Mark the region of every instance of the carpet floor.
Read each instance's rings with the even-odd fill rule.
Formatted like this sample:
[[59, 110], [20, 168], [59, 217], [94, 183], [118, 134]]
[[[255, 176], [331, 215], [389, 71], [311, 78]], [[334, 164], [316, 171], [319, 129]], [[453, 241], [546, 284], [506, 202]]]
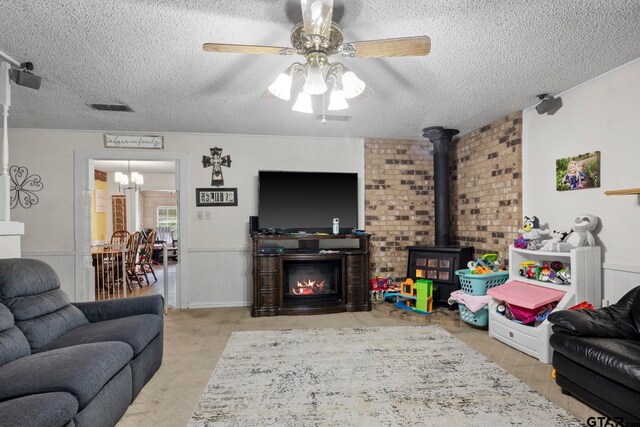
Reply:
[[258, 425], [305, 426], [345, 425], [360, 426], [425, 425], [442, 426], [491, 426], [514, 425], [575, 426], [582, 425], [577, 419], [518, 379], [438, 326], [295, 329], [233, 332], [190, 421], [189, 426], [254, 426]]

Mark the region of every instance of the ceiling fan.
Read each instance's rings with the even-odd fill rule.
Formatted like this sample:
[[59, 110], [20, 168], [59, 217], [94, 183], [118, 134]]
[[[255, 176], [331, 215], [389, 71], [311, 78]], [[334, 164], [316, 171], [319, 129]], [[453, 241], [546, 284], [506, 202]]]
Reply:
[[305, 79], [304, 86], [292, 108], [295, 111], [313, 113], [310, 95], [324, 95], [330, 87], [331, 93], [328, 110], [340, 110], [348, 108], [347, 99], [355, 98], [365, 91], [366, 85], [356, 75], [340, 62], [329, 62], [329, 56], [340, 54], [346, 58], [357, 58], [361, 59], [406, 56], [426, 56], [430, 51], [431, 45], [429, 37], [425, 35], [419, 36], [352, 42], [344, 43], [342, 29], [332, 20], [333, 0], [301, 0], [301, 5], [303, 21], [293, 28], [290, 39], [292, 47], [207, 43], [203, 44], [203, 50], [208, 52], [253, 54], [302, 55], [306, 60], [304, 64], [295, 62], [270, 85], [267, 93], [287, 101], [290, 99], [293, 75], [303, 75]]

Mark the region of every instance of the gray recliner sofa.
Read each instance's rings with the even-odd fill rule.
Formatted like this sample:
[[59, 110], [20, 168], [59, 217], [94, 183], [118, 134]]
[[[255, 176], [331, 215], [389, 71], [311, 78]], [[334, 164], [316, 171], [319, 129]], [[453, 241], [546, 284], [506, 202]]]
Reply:
[[143, 387], [160, 367], [163, 353], [163, 299], [158, 295], [116, 300], [72, 304], [60, 286], [58, 276], [48, 264], [34, 259], [0, 259], [0, 424], [15, 426], [113, 426], [122, 416]]

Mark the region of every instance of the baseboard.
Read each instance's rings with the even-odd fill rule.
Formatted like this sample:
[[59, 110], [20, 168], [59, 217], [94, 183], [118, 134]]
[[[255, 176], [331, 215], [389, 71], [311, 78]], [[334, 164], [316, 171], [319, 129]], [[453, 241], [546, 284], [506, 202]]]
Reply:
[[246, 302], [236, 302], [214, 303], [189, 303], [188, 306], [189, 309], [212, 308], [224, 308], [245, 307], [249, 307], [252, 303], [244, 301]]

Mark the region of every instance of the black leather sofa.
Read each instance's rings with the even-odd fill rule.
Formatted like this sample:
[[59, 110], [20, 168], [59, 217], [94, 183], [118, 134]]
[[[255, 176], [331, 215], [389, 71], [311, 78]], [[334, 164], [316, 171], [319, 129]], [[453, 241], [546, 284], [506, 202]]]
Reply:
[[552, 364], [556, 371], [556, 382], [562, 389], [563, 393], [572, 395], [599, 411], [621, 425], [632, 423], [640, 423], [640, 286], [631, 290], [614, 305], [594, 310], [565, 310], [552, 313], [547, 319], [553, 324], [550, 345], [554, 349]]
[[43, 262], [32, 259], [0, 259], [0, 426], [24, 426], [71, 427], [76, 426], [107, 427], [115, 425], [144, 386], [161, 366], [163, 352], [163, 301], [160, 295], [116, 300], [72, 304], [61, 289], [58, 277], [52, 268]]

